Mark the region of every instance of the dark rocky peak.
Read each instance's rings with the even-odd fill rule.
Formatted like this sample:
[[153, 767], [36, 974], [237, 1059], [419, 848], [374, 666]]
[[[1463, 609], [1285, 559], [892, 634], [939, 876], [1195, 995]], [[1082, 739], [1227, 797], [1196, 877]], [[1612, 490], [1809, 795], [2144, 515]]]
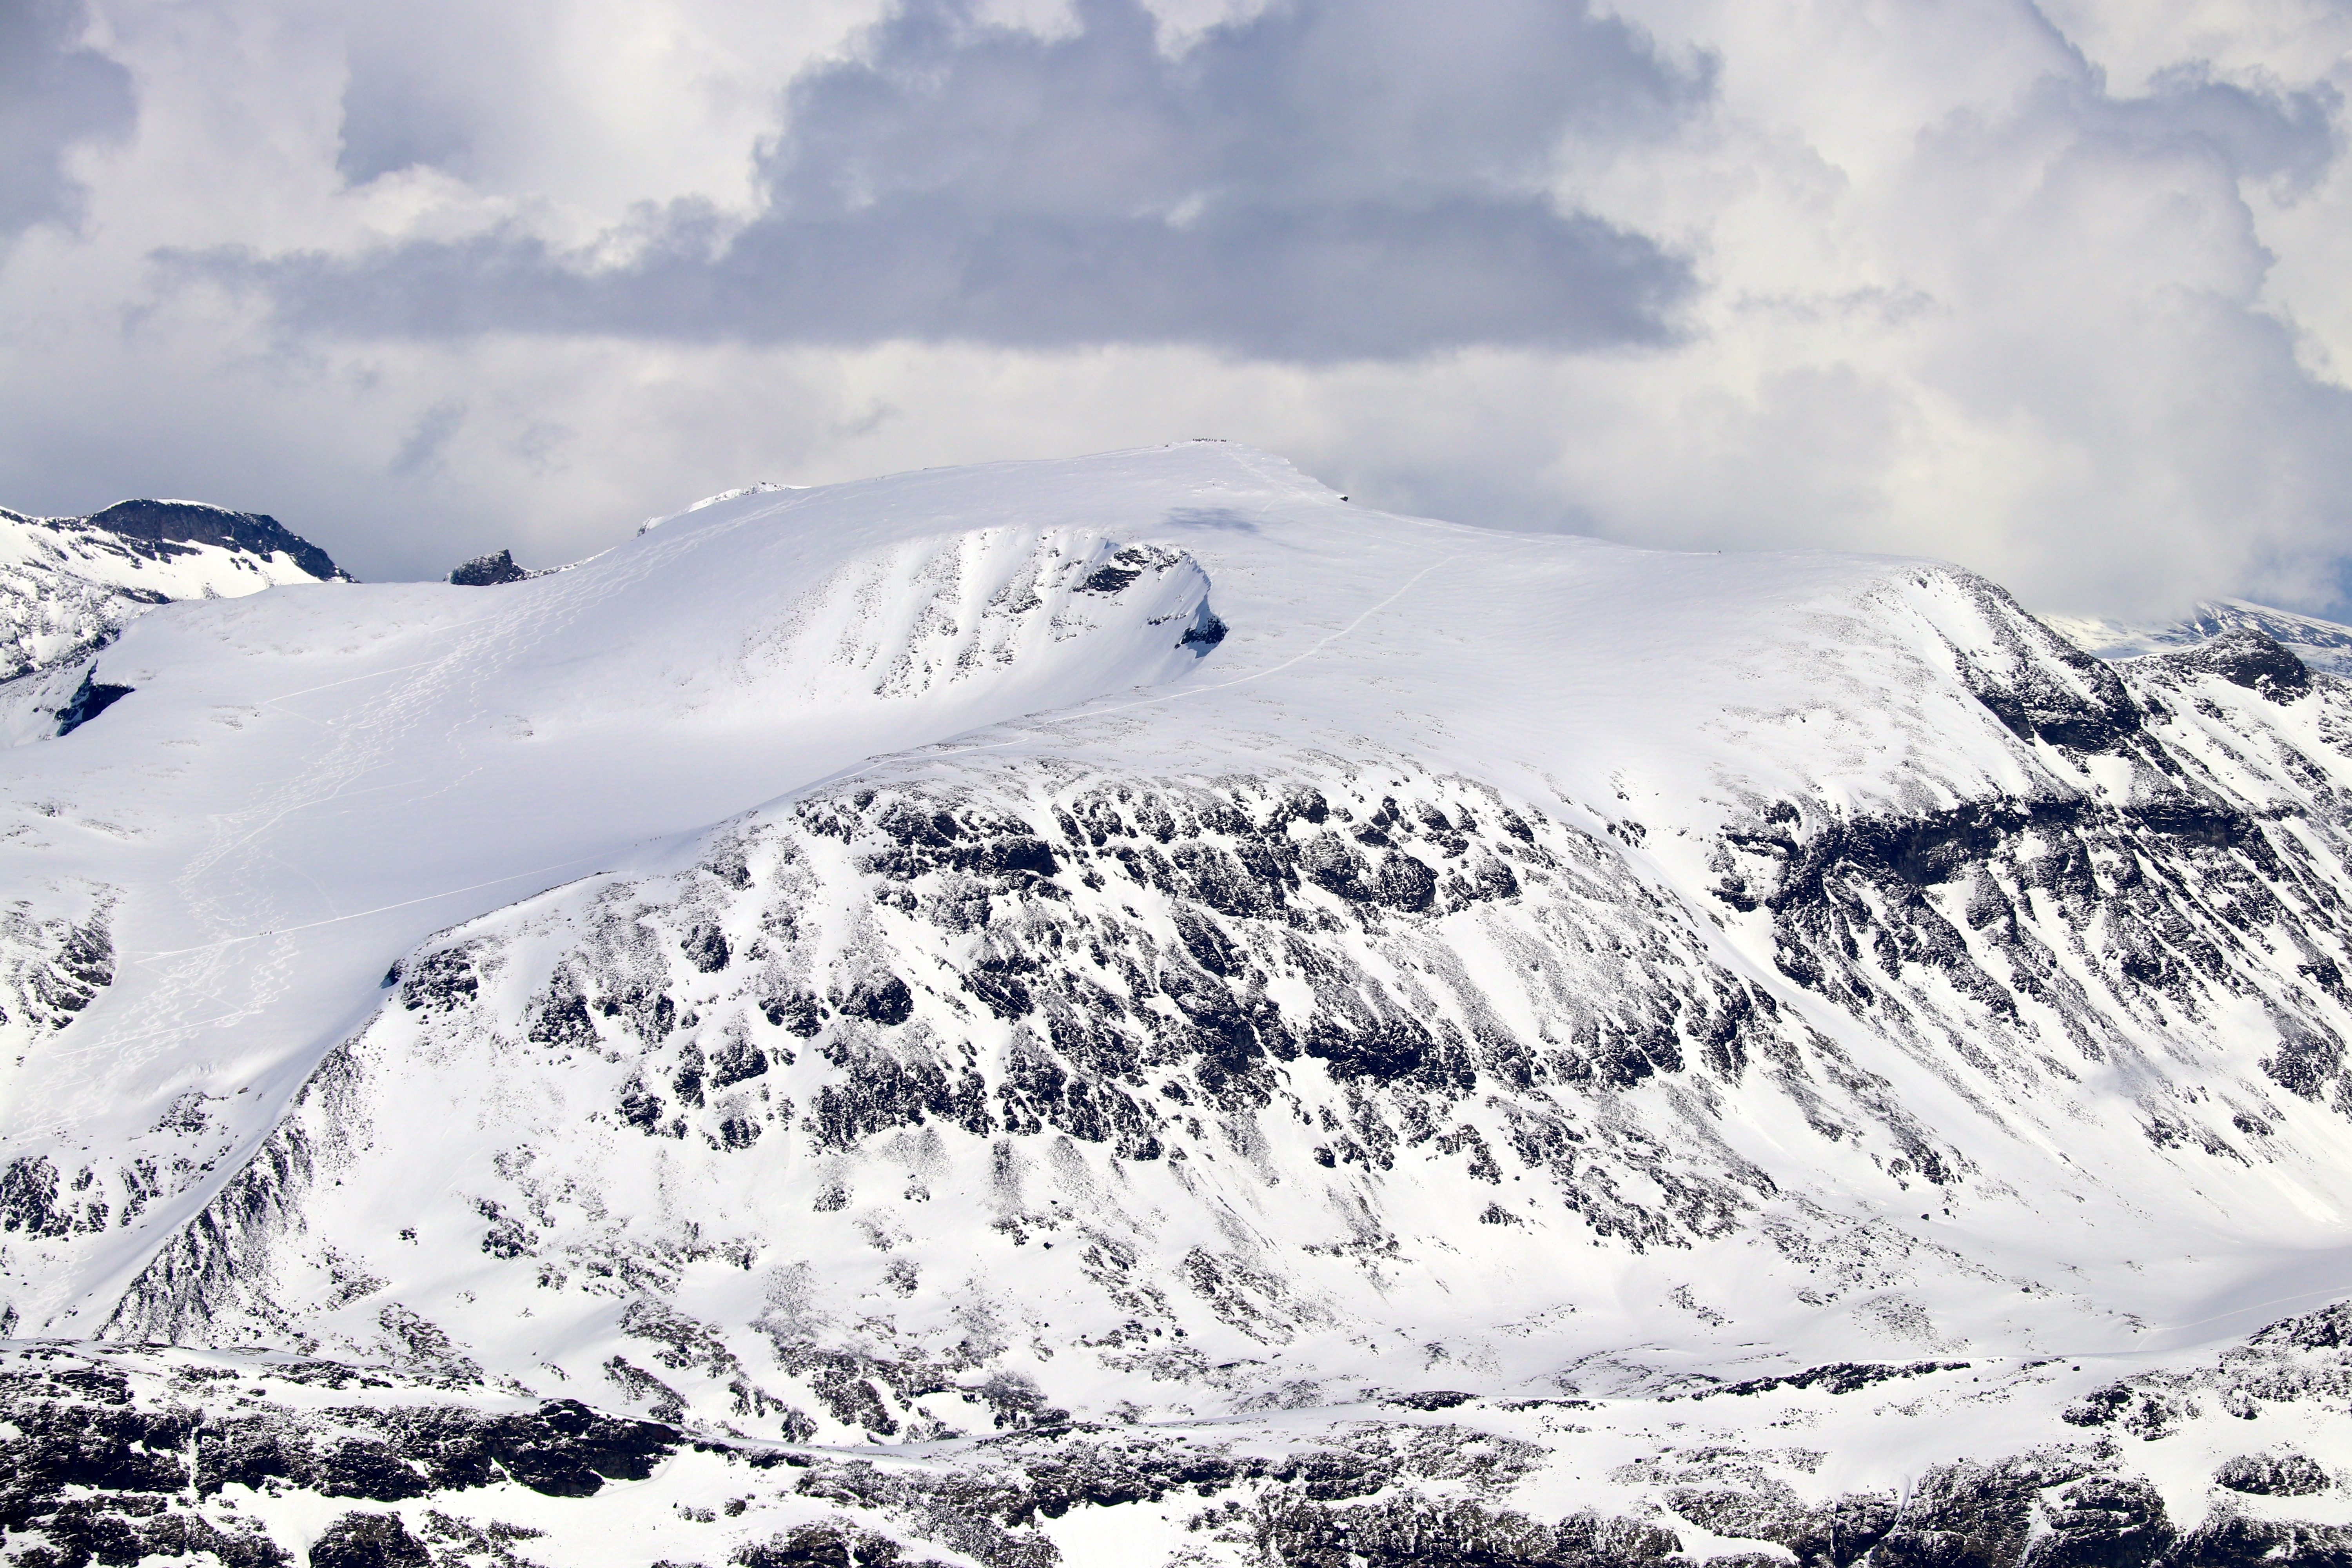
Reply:
[[2144, 663], [2165, 670], [2212, 674], [2275, 701], [2287, 701], [2309, 689], [2312, 672], [2294, 653], [2262, 631], [2242, 626], [2228, 629], [2206, 643], [2179, 652], [2148, 656]]
[[282, 551], [304, 571], [321, 580], [354, 581], [326, 552], [267, 515], [238, 512], [207, 504], [179, 500], [133, 500], [121, 501], [82, 518], [42, 520], [54, 528], [91, 528], [150, 547], [142, 552], [155, 558], [179, 552], [173, 545], [212, 545], [268, 555]]
[[471, 559], [453, 570], [446, 580], [452, 584], [465, 586], [491, 586], [523, 581], [540, 574], [522, 568], [513, 561], [509, 548]]

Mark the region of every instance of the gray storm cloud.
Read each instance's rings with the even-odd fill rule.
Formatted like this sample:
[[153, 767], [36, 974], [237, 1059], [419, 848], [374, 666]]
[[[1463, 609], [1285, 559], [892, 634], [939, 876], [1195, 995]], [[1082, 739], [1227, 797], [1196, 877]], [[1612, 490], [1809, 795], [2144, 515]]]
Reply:
[[79, 5], [62, 0], [0, 0], [0, 242], [35, 223], [78, 217], [83, 194], [64, 165], [67, 153], [79, 142], [119, 136], [129, 129], [136, 112], [131, 80], [121, 65], [79, 45], [85, 21]]
[[[761, 163], [766, 210], [732, 223], [691, 202], [639, 220], [625, 263], [600, 265], [517, 228], [346, 256], [210, 254], [179, 258], [183, 268], [260, 289], [296, 329], [432, 338], [498, 331], [853, 344], [908, 337], [1042, 348], [1105, 343], [1194, 343], [1240, 354], [1310, 361], [1404, 356], [1479, 342], [1570, 348], [1663, 341], [1691, 279], [1685, 263], [1646, 237], [1558, 206], [1546, 187], [1553, 149], [1565, 138], [1622, 140], [1667, 127], [1704, 97], [1704, 76], [1663, 63], [1631, 27], [1553, 0], [1496, 0], [1433, 26], [1419, 5], [1308, 0], [1212, 30], [1178, 57], [1163, 53], [1153, 17], [1132, 0], [1082, 0], [1072, 30], [1054, 36], [982, 22], [960, 0], [913, 0], [868, 31], [854, 57], [808, 72], [791, 86], [780, 132]], [[467, 153], [470, 137], [399, 67], [356, 69], [345, 98], [343, 169], [355, 176]]]

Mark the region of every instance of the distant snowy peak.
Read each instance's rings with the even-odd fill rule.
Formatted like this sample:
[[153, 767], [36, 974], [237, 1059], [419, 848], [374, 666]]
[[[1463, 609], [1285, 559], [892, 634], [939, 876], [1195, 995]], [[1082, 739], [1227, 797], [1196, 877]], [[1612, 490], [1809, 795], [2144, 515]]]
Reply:
[[72, 659], [114, 637], [130, 619], [156, 605], [181, 599], [243, 596], [273, 585], [352, 580], [324, 552], [268, 517], [186, 500], [124, 500], [85, 517], [43, 518], [0, 509], [0, 681]]
[[2101, 659], [2116, 660], [2199, 647], [2233, 632], [2253, 631], [2288, 648], [2312, 670], [2352, 679], [2352, 627], [2237, 599], [2199, 604], [2189, 617], [2173, 625], [2157, 627], [2084, 617], [2045, 616], [2039, 618], [2065, 638]]
[[[308, 581], [354, 580], [323, 551], [267, 515], [241, 512], [206, 503], [178, 500], [135, 500], [118, 502], [97, 512], [79, 517], [36, 517], [0, 508], [0, 522], [12, 531], [34, 531], [82, 563], [82, 574], [99, 576], [160, 564], [210, 563], [216, 556], [250, 558], [228, 570], [250, 573], [275, 565], [278, 580], [289, 580], [288, 567]], [[136, 561], [140, 567], [109, 564]], [[222, 596], [236, 596], [226, 585]]]

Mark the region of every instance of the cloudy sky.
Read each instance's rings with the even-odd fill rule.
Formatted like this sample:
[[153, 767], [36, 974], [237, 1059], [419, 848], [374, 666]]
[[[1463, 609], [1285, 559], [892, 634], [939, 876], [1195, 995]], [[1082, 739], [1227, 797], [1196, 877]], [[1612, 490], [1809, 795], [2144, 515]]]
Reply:
[[1831, 547], [1945, 555], [1996, 575], [2039, 607], [2153, 616], [2224, 593], [2343, 614], [2352, 571], [2352, 5], [2337, 0], [0, 0], [0, 505], [65, 514], [138, 493], [191, 496], [274, 513], [366, 577], [424, 576], [500, 544], [534, 564], [578, 557], [712, 489], [1222, 436], [1273, 449], [1365, 501], [1461, 519], [1685, 548]]

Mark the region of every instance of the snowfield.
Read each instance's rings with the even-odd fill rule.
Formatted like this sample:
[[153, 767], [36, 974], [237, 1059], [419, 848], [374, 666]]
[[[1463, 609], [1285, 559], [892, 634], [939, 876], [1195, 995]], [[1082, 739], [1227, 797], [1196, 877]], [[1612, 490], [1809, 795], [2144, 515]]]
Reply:
[[2110, 665], [1953, 566], [1847, 555], [1674, 555], [1372, 513], [1244, 447], [1193, 445], [714, 499], [576, 568], [484, 586], [361, 584], [161, 605], [33, 679], [121, 693], [83, 723], [1, 750], [0, 1283], [8, 1548], [268, 1563], [1622, 1563], [1968, 1565], [2352, 1561], [2352, 1069], [2351, 696], [2245, 615]]

